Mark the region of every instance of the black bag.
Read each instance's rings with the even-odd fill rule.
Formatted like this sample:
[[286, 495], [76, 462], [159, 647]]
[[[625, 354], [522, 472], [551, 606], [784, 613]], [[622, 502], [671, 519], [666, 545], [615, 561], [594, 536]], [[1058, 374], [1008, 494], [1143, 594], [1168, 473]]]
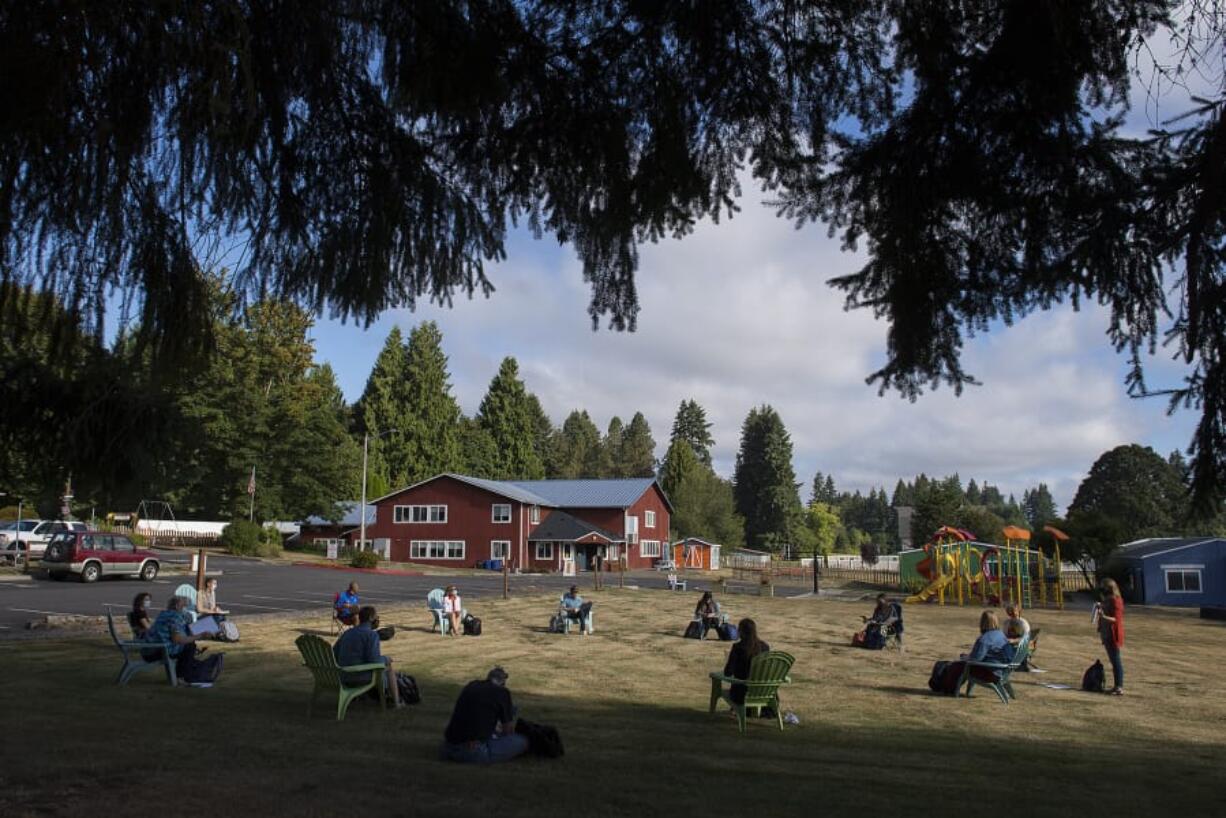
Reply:
[[395, 626], [387, 626], [377, 629], [376, 632], [381, 642], [384, 642], [393, 639], [395, 635]]
[[1105, 685], [1105, 670], [1101, 660], [1097, 660], [1084, 672], [1081, 686], [1083, 691], [1103, 693]]
[[224, 655], [223, 653], [214, 654], [203, 660], [196, 659], [190, 663], [188, 671], [182, 678], [189, 683], [212, 683], [216, 681], [222, 670]]
[[691, 621], [686, 628], [684, 634], [684, 638], [701, 639], [703, 634], [701, 622], [695, 621]]
[[413, 676], [402, 672], [397, 672], [396, 676], [399, 698], [401, 702], [411, 705], [415, 705], [421, 702], [420, 690]]
[[552, 633], [562, 633], [565, 629], [565, 614], [561, 613], [556, 613], [551, 618], [549, 626], [549, 631]]
[[476, 636], [480, 636], [482, 632], [482, 626], [481, 619], [469, 614], [462, 621], [464, 635]]
[[720, 641], [735, 641], [738, 635], [735, 626], [728, 623], [721, 623], [717, 628], [717, 634]]
[[963, 662], [937, 661], [933, 667], [928, 684], [932, 691], [944, 695], [956, 695], [964, 666]]
[[521, 718], [516, 723], [515, 732], [525, 736], [529, 743], [529, 750], [532, 754], [550, 758], [556, 758], [564, 755], [564, 748], [558, 732], [555, 727], [534, 723]]

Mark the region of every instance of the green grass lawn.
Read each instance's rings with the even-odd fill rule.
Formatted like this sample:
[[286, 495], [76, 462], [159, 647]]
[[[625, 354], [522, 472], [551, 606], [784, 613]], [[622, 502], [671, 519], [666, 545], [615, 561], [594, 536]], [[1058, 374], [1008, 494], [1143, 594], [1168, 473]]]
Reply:
[[[754, 616], [768, 642], [798, 657], [782, 700], [802, 721], [780, 733], [772, 720], [753, 721], [743, 737], [728, 714], [707, 715], [708, 671], [722, 667], [728, 645], [679, 638], [697, 595], [657, 591], [609, 590], [587, 595], [596, 601], [596, 634], [561, 636], [544, 632], [556, 595], [478, 602], [475, 611], [486, 623], [483, 637], [452, 639], [428, 633], [425, 609], [387, 609], [381, 619], [401, 629], [385, 651], [417, 678], [425, 699], [417, 708], [383, 714], [377, 706], [355, 703], [343, 724], [330, 717], [331, 702], [306, 719], [310, 677], [301, 669], [293, 641], [302, 631], [326, 632], [327, 614], [242, 620], [243, 642], [227, 646], [224, 678], [213, 690], [172, 689], [150, 671], [122, 689], [112, 685], [120, 657], [102, 636], [0, 642], [0, 697], [5, 740], [0, 751], [0, 815], [131, 815], [200, 810], [213, 815], [549, 815], [785, 815], [1006, 813], [1028, 815], [1200, 815], [1221, 814], [1226, 685], [1217, 671], [1226, 655], [1226, 629], [1181, 613], [1128, 611], [1127, 695], [1119, 698], [1040, 688], [1038, 682], [1078, 683], [1082, 670], [1102, 652], [1084, 612], [1031, 612], [1032, 625], [1044, 628], [1038, 663], [1052, 672], [1017, 676], [1020, 699], [1007, 707], [981, 687], [971, 700], [930, 696], [925, 686], [931, 663], [964, 650], [976, 635], [978, 608], [907, 607], [907, 652], [864, 652], [846, 646], [868, 604], [731, 596], [723, 601], [734, 617]], [[438, 744], [458, 688], [496, 663], [505, 666], [522, 716], [558, 726], [567, 748], [562, 760], [526, 758], [495, 768], [473, 768], [437, 761]]]

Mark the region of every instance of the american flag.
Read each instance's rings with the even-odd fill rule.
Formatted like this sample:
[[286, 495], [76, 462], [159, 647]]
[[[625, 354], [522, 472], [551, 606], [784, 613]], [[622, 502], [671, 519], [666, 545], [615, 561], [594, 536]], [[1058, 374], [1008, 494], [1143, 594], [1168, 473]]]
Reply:
[[253, 496], [255, 492], [256, 487], [255, 472], [255, 466], [253, 466], [247, 487], [247, 493]]

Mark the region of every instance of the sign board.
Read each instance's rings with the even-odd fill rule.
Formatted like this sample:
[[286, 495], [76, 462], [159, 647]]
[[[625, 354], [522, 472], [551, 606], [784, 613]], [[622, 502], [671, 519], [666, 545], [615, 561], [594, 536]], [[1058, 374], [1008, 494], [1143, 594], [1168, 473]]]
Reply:
[[327, 549], [326, 558], [330, 560], [334, 560], [338, 559], [339, 542], [335, 539], [330, 539], [327, 543]]
[[565, 560], [563, 563], [563, 576], [572, 577], [576, 575], [576, 568], [574, 560]]

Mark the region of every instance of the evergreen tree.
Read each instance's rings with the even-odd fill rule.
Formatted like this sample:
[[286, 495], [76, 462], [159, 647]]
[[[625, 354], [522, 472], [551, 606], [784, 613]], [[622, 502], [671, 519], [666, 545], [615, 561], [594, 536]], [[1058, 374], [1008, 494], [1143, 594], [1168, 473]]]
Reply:
[[693, 477], [700, 469], [704, 468], [697, 458], [692, 447], [685, 439], [674, 439], [671, 444], [661, 465], [660, 476], [660, 484], [666, 495], [673, 500], [674, 506], [678, 506], [675, 496], [679, 488], [684, 481]]
[[917, 479], [915, 510], [912, 519], [912, 542], [918, 545], [928, 542], [933, 533], [943, 525], [956, 525], [958, 513], [963, 504], [963, 492], [951, 481], [923, 481], [923, 490], [920, 490], [921, 481]]
[[476, 477], [494, 480], [499, 468], [497, 448], [492, 436], [480, 423], [476, 418], [461, 418], [459, 426], [459, 442], [464, 473]]
[[591, 470], [600, 463], [601, 443], [599, 431], [586, 411], [573, 410], [554, 437], [549, 470], [551, 477], [562, 479], [583, 479], [595, 477]]
[[1036, 531], [1049, 521], [1054, 519], [1058, 516], [1054, 500], [1046, 484], [1041, 482], [1035, 489], [1023, 491], [1022, 511], [1031, 528]]
[[[669, 496], [674, 506], [672, 525], [675, 539], [693, 536], [723, 545], [727, 550], [744, 545], [744, 520], [736, 513], [732, 485], [698, 462], [687, 443], [678, 441], [689, 453], [696, 468], [686, 470], [684, 466], [679, 470], [684, 474]], [[670, 472], [666, 465], [665, 473]]]
[[965, 495], [966, 502], [971, 505], [980, 505], [982, 502], [981, 491], [973, 477], [967, 484]]
[[399, 412], [403, 426], [398, 428], [396, 453], [405, 458], [403, 469], [407, 484], [413, 484], [437, 474], [459, 470], [463, 465], [459, 436], [460, 407], [452, 394], [446, 358], [441, 348], [442, 336], [436, 322], [426, 321], [414, 328], [409, 336], [404, 363], [405, 382], [400, 390], [405, 402]]
[[914, 502], [912, 486], [904, 481], [900, 478], [897, 482], [891, 501], [891, 505], [895, 507], [906, 506], [913, 506]]
[[354, 408], [353, 416], [355, 431], [360, 440], [363, 435], [369, 434], [371, 438], [368, 448], [368, 488], [371, 479], [383, 484], [399, 488], [409, 485], [407, 468], [409, 463], [403, 435], [412, 425], [404, 410], [409, 404], [406, 387], [408, 379], [405, 346], [400, 328], [393, 325], [373, 366], [363, 393]]
[[707, 421], [704, 409], [695, 400], [683, 400], [677, 411], [671, 433], [670, 443], [680, 439], [689, 443], [700, 463], [710, 467], [711, 463], [710, 449], [714, 444], [714, 440], [710, 433], [711, 423]]
[[533, 448], [537, 456], [538, 462], [543, 466], [548, 463], [554, 430], [552, 422], [544, 410], [537, 396], [531, 392], [527, 392], [527, 403], [533, 431]]
[[1129, 540], [1150, 536], [1175, 536], [1185, 531], [1187, 506], [1186, 489], [1178, 473], [1169, 462], [1149, 448], [1136, 445], [1122, 445], [1105, 453], [1098, 458], [1079, 487], [1069, 510], [1069, 523], [1084, 523], [1093, 515], [1111, 519], [1122, 529]]
[[493, 479], [541, 479], [545, 474], [544, 466], [537, 455], [536, 440], [539, 419], [534, 411], [524, 384], [520, 379], [517, 361], [512, 357], [507, 357], [503, 361], [497, 374], [492, 380], [482, 401], [477, 416], [478, 423], [490, 436], [494, 444]]
[[813, 479], [810, 496], [810, 504], [817, 502], [825, 503], [832, 506], [838, 503], [839, 498], [831, 475], [824, 475], [821, 471], [817, 471]]
[[651, 477], [655, 475], [656, 467], [655, 450], [656, 444], [645, 416], [640, 412], [636, 412], [625, 431], [620, 449], [619, 470], [624, 477]]
[[610, 421], [600, 449], [599, 467], [593, 477], [616, 478], [623, 476], [624, 465], [622, 461], [622, 449], [625, 430], [623, 423], [619, 417], [614, 416]]
[[745, 540], [752, 547], [774, 549], [786, 542], [791, 527], [800, 516], [800, 506], [792, 463], [792, 443], [780, 417], [772, 407], [766, 405], [752, 409], [743, 424], [740, 448], [737, 456], [734, 486], [737, 512], [745, 519]]

